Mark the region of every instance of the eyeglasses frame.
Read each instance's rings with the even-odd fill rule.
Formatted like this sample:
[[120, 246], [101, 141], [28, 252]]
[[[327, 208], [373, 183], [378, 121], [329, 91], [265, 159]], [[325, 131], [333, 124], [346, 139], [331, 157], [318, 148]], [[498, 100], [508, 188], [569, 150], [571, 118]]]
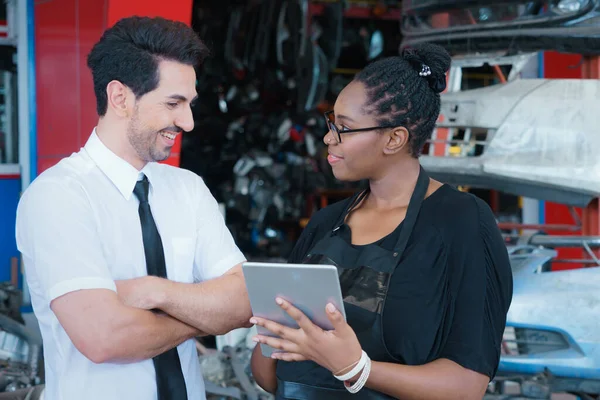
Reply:
[[340, 132], [337, 127], [328, 117], [334, 113], [332, 110], [324, 112], [324, 117], [326, 121], [328, 129], [336, 134], [337, 134], [338, 143], [342, 143], [341, 134], [369, 131], [379, 129], [385, 129], [394, 128], [398, 125], [384, 125], [372, 127], [365, 128], [361, 128], [345, 130]]

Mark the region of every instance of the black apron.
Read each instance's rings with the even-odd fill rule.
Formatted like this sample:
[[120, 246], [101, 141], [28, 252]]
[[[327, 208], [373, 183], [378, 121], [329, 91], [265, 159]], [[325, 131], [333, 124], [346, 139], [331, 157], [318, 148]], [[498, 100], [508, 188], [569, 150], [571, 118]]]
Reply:
[[[405, 218], [399, 227], [399, 235], [393, 251], [389, 251], [376, 244], [361, 246], [353, 246], [350, 241], [340, 237], [339, 230], [345, 226], [345, 218], [352, 209], [364, 199], [368, 192], [361, 193], [352, 200], [335, 225], [331, 233], [318, 241], [302, 263], [335, 265], [338, 269], [347, 321], [354, 330], [363, 349], [373, 361], [399, 363], [403, 362], [391, 355], [386, 346], [383, 334], [383, 312], [391, 276], [401, 259], [412, 232], [429, 185], [429, 177], [421, 166], [416, 186], [410, 200]], [[309, 374], [304, 374], [300, 377], [293, 377], [295, 381], [278, 380], [276, 400], [328, 400], [343, 399], [370, 400], [393, 399], [388, 395], [365, 388], [356, 394], [351, 394], [343, 387], [343, 383], [332, 376], [331, 372], [317, 365]], [[288, 372], [293, 370], [293, 365], [287, 365]]]

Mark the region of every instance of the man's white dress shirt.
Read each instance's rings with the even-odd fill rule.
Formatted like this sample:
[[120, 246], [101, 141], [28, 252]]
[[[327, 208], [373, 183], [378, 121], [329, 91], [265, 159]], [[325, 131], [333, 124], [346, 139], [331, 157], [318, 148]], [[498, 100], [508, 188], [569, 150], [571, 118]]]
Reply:
[[[137, 199], [133, 192], [136, 181], [145, 173], [150, 183], [149, 202], [163, 243], [168, 279], [181, 282], [198, 282], [217, 277], [245, 260], [225, 224], [217, 203], [202, 180], [192, 172], [162, 164], [150, 163], [139, 171], [109, 150], [93, 131], [85, 147], [41, 174], [24, 193], [18, 206], [16, 232], [18, 247], [23, 256], [26, 278], [30, 289], [33, 308], [40, 325], [44, 347], [46, 383], [46, 398], [54, 400], [106, 400], [157, 399], [155, 372], [152, 360], [128, 364], [94, 364], [76, 349], [50, 308], [53, 299], [73, 291], [100, 288], [116, 291], [115, 280], [135, 278], [147, 275]], [[177, 347], [190, 400], [205, 400], [205, 390], [194, 341], [189, 340]]]

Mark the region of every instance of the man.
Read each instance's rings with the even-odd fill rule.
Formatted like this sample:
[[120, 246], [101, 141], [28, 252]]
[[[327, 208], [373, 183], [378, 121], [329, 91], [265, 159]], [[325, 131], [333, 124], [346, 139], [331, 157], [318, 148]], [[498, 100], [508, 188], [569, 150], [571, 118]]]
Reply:
[[247, 326], [251, 313], [240, 264], [245, 260], [224, 223], [216, 202], [201, 179], [191, 172], [157, 163], [168, 157], [177, 135], [192, 130], [194, 124], [190, 104], [196, 97], [194, 68], [205, 56], [207, 49], [192, 29], [181, 23], [155, 18], [132, 17], [121, 20], [105, 32], [87, 58], [92, 73], [99, 117], [97, 125], [83, 148], [40, 175], [25, 192], [18, 207], [16, 234], [19, 249], [22, 253], [33, 306], [43, 335], [46, 375], [46, 398], [55, 400], [88, 399], [205, 399], [205, 392], [193, 337], [205, 334], [222, 334], [238, 327]]

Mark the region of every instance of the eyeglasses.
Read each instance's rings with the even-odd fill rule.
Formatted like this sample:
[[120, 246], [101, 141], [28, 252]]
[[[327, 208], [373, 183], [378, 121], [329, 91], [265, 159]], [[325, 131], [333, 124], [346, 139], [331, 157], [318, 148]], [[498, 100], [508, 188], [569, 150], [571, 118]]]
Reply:
[[341, 138], [341, 134], [370, 131], [373, 130], [378, 129], [393, 128], [397, 125], [385, 125], [365, 128], [353, 129], [344, 130], [340, 132], [337, 127], [331, 119], [331, 115], [333, 115], [334, 111], [328, 111], [323, 114], [327, 123], [328, 129], [334, 133], [334, 137], [337, 139], [338, 143], [342, 142]]

